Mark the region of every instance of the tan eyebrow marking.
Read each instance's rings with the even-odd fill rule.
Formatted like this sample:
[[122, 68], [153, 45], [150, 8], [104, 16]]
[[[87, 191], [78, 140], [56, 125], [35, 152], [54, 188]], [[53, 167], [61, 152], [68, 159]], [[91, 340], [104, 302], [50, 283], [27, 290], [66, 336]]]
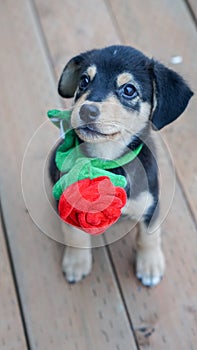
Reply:
[[132, 75], [132, 74], [125, 72], [123, 74], [122, 72], [119, 76], [118, 74], [117, 81], [117, 83], [118, 87], [119, 87], [131, 81], [134, 81], [134, 79]]
[[95, 65], [91, 65], [93, 66], [88, 67], [87, 72], [89, 76], [91, 81], [93, 80], [97, 72], [97, 67]]

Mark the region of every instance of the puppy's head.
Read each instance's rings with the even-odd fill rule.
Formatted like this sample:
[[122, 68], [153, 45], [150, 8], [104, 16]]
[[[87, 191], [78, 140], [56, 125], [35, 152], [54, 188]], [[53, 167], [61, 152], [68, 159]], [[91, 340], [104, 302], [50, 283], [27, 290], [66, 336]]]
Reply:
[[136, 136], [139, 137], [151, 122], [155, 129], [160, 129], [173, 121], [182, 114], [193, 94], [185, 82], [178, 74], [152, 59], [150, 59], [137, 50], [133, 48], [125, 46], [112, 46], [99, 50], [93, 50], [82, 54], [71, 59], [66, 65], [60, 78], [58, 90], [61, 96], [67, 98], [74, 97], [75, 102], [71, 118], [72, 125], [79, 137], [83, 140], [92, 143], [123, 139], [128, 145]]

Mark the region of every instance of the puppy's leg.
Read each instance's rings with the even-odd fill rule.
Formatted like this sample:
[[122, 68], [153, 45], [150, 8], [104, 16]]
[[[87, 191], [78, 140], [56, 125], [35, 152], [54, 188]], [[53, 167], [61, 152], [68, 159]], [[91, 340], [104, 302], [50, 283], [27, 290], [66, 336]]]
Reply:
[[139, 231], [137, 235], [136, 242], [137, 251], [136, 264], [136, 275], [138, 279], [140, 279], [143, 285], [152, 287], [158, 284], [162, 278], [164, 273], [165, 267], [165, 262], [164, 257], [161, 246], [161, 231], [159, 226], [157, 227], [155, 223], [151, 228], [147, 228], [147, 225], [143, 222], [139, 222]]
[[68, 282], [73, 283], [77, 282], [83, 279], [87, 275], [91, 272], [92, 264], [91, 240], [90, 236], [86, 233], [76, 228], [63, 223], [62, 224], [62, 228], [64, 236], [64, 241], [67, 246], [65, 249], [63, 258], [62, 263], [62, 269]]

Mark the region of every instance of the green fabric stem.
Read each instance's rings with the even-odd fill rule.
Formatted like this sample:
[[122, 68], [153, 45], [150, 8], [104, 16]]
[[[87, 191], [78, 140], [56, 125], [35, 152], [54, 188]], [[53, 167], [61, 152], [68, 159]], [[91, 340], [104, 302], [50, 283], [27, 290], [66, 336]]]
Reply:
[[[78, 137], [73, 129], [70, 129], [70, 123], [71, 111], [66, 111], [52, 110], [48, 112], [48, 116], [53, 123], [57, 126], [62, 127], [65, 135], [65, 140], [59, 147], [56, 153], [56, 164], [60, 172], [65, 173], [56, 183], [53, 188], [53, 195], [58, 200], [66, 188], [77, 181], [87, 178], [93, 179], [101, 176], [105, 176], [109, 177], [112, 183], [116, 186], [124, 188], [127, 183], [125, 176], [114, 174], [107, 170], [109, 170], [123, 166], [136, 158], [140, 152], [144, 144], [140, 144], [136, 149], [125, 154], [121, 157], [115, 160], [108, 160], [97, 158], [87, 158], [81, 151]], [[63, 124], [61, 126], [62, 120]]]
[[93, 166], [92, 167], [91, 161], [86, 158], [81, 158], [76, 161], [76, 162], [75, 166], [66, 174], [61, 177], [56, 183], [53, 188], [53, 195], [58, 201], [60, 197], [65, 189], [72, 184], [80, 180], [87, 178], [93, 179], [102, 176], [107, 176], [115, 186], [118, 186], [123, 188], [126, 186], [127, 182], [125, 177], [121, 175], [117, 175], [105, 170], [97, 168]]

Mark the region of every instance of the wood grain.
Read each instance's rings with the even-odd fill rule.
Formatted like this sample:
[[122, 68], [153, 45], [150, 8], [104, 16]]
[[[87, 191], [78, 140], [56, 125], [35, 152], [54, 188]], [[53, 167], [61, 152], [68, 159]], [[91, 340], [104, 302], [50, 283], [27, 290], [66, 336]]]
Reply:
[[35, 0], [36, 8], [38, 12], [43, 30], [52, 59], [53, 65], [58, 78], [68, 60], [81, 52], [114, 44], [120, 42], [117, 36], [116, 30], [113, 25], [105, 4], [105, 1], [99, 0], [98, 1], [84, 0], [82, 5], [80, 0], [73, 1], [69, 0], [61, 3], [53, 1]]
[[[197, 311], [197, 300], [196, 296], [197, 288], [197, 257], [196, 250], [197, 242], [196, 229], [187, 207], [180, 187], [176, 185], [172, 204], [169, 213], [165, 219], [162, 226], [163, 238], [163, 247], [166, 260], [166, 273], [163, 280], [159, 286], [151, 289], [143, 288], [134, 276], [135, 235], [132, 231], [124, 238], [118, 242], [110, 246], [110, 250], [121, 286], [123, 294], [125, 298], [139, 342], [142, 348], [153, 350], [178, 349], [184, 350], [189, 348], [194, 350], [197, 342], [197, 323], [196, 319]], [[168, 188], [169, 184], [173, 179], [172, 171], [163, 151], [160, 148], [160, 163], [159, 167], [165, 181], [163, 185], [161, 203], [163, 207], [161, 211], [169, 205], [169, 193]], [[122, 227], [115, 227], [118, 232]], [[151, 335], [146, 336], [147, 332]]]
[[3, 232], [2, 224], [0, 221], [0, 350], [6, 350], [19, 349], [23, 350], [27, 349], [25, 337], [23, 329], [22, 321], [17, 298], [16, 293], [7, 250]]
[[[159, 1], [149, 0], [145, 2], [135, 0], [131, 1], [109, 0], [110, 5], [118, 27], [125, 44], [131, 45], [138, 48], [146, 53], [146, 54], [159, 60], [182, 74], [189, 83], [194, 91], [196, 91], [197, 85], [197, 48], [196, 44], [197, 40], [196, 27], [188, 11], [188, 9], [184, 1], [178, 0], [173, 1], [169, 0]], [[162, 134], [166, 141], [169, 145], [177, 171], [179, 177], [193, 213], [197, 220], [197, 179], [196, 175], [197, 171], [197, 157], [193, 149], [195, 149], [197, 124], [196, 114], [197, 106], [197, 97], [194, 96], [183, 116], [174, 123], [166, 128]], [[181, 56], [183, 60], [181, 64], [175, 66], [171, 62], [172, 56]]]
[[[57, 139], [57, 130], [48, 123], [39, 128], [46, 119], [46, 111], [51, 108], [61, 107], [62, 103], [57, 97], [56, 87], [58, 77], [67, 60], [81, 51], [121, 42], [135, 46], [171, 65], [170, 60], [173, 55], [182, 55], [183, 63], [175, 68], [191, 82], [192, 87], [196, 88], [196, 35], [195, 28], [184, 1], [179, 0], [158, 2], [151, 0], [144, 2], [134, 1], [100, 1], [83, 0], [83, 6], [80, 0], [61, 2], [38, 0], [33, 1], [15, 0], [15, 7], [10, 0], [0, 3], [0, 23], [1, 60], [0, 71], [2, 87], [0, 97], [0, 115], [4, 118], [0, 130], [0, 138], [2, 154], [0, 161], [1, 172], [0, 176], [2, 204], [6, 228], [8, 234], [30, 346], [32, 350], [64, 350], [137, 349], [131, 329], [130, 320], [134, 328], [139, 348], [144, 349], [194, 350], [197, 342], [196, 312], [197, 308], [196, 292], [197, 288], [196, 281], [196, 232], [190, 209], [196, 216], [196, 155], [193, 151], [188, 158], [188, 151], [194, 148], [196, 137], [195, 98], [183, 117], [163, 133], [169, 145], [180, 180], [173, 198], [173, 204], [169, 206], [169, 197], [173, 175], [172, 163], [161, 147], [160, 166], [164, 183], [162, 193], [162, 205], [165, 211], [168, 205], [170, 212], [163, 224], [164, 240], [164, 249], [167, 260], [167, 273], [161, 285], [154, 289], [142, 288], [135, 278], [133, 267], [135, 230], [107, 249], [94, 249], [94, 265], [92, 274], [80, 284], [71, 286], [67, 285], [61, 272], [61, 262], [63, 247], [43, 234], [43, 230], [56, 240], [61, 241], [60, 225], [50, 206], [50, 188], [46, 178], [46, 160], [51, 147]], [[6, 286], [0, 305], [6, 309], [6, 323], [0, 317], [0, 331], [4, 331], [8, 322], [7, 332], [12, 332], [12, 336], [2, 343], [6, 350], [26, 348], [17, 304], [10, 306], [9, 293], [5, 296]], [[0, 246], [3, 252], [1, 256], [3, 272], [2, 277], [7, 280], [14, 294], [14, 289], [4, 244], [0, 231]], [[122, 226], [117, 225], [113, 232], [114, 236], [128, 230], [125, 222]], [[26, 181], [21, 183], [21, 172], [22, 162], [26, 167], [24, 172]], [[16, 310], [14, 318], [9, 323], [9, 312]], [[22, 195], [22, 188], [28, 205], [28, 211]], [[11, 325], [16, 318], [16, 329]], [[190, 207], [184, 197], [186, 193]], [[8, 274], [3, 274], [7, 266]]]
[[[151, 290], [143, 289], [134, 277], [131, 261], [131, 252], [134, 247], [133, 238], [134, 232], [110, 247], [109, 251], [118, 275], [118, 279], [125, 298], [140, 346], [151, 349], [165, 349], [167, 345], [169, 349], [182, 348], [189, 346], [193, 349], [196, 339], [195, 327], [193, 323], [194, 319], [187, 311], [188, 307], [196, 311], [196, 302], [195, 297], [196, 283], [192, 291], [189, 286], [193, 283], [193, 268], [196, 264], [196, 255], [192, 248], [196, 243], [195, 228], [180, 188], [178, 185], [174, 205], [170, 208], [171, 217], [166, 219], [163, 229], [165, 233], [164, 240], [167, 259], [167, 276], [163, 283], [158, 288]], [[191, 36], [194, 44], [193, 27], [188, 18], [186, 7], [182, 6], [179, 14], [176, 17], [177, 7], [173, 4], [164, 3], [160, 14], [160, 4], [150, 0], [148, 5], [140, 2], [114, 1], [111, 4], [111, 14], [115, 14], [116, 32], [115, 42], [119, 38], [117, 33], [121, 32], [120, 37], [126, 38], [124, 43], [134, 45], [159, 58], [163, 61], [167, 57], [169, 61], [171, 57], [179, 51], [172, 50], [173, 45], [179, 37], [178, 24], [174, 19], [181, 17], [184, 25], [189, 26], [184, 37], [185, 41]], [[173, 170], [168, 154], [162, 153], [160, 157], [163, 161], [160, 166], [162, 174], [163, 187], [162, 192], [162, 206], [166, 209], [169, 204], [169, 197], [174, 193], [170, 193], [173, 176]], [[70, 34], [74, 42], [73, 46], [79, 45], [79, 53], [82, 45], [89, 48], [95, 44], [88, 36], [84, 35], [82, 43], [77, 41], [75, 30], [79, 23], [73, 20], [73, 26], [71, 32], [67, 32], [61, 29], [59, 33], [60, 43], [56, 41], [56, 50], [62, 58], [65, 50], [61, 42], [67, 42]], [[54, 53], [54, 34], [50, 33], [49, 22], [43, 17], [42, 8], [39, 10], [41, 2], [37, 0], [37, 6], [43, 28], [46, 35], [48, 45], [55, 67], [56, 73], [59, 69]], [[118, 225], [113, 230], [113, 236], [120, 235], [120, 230], [127, 232], [128, 228], [124, 222], [124, 227]], [[164, 29], [160, 15], [166, 13], [167, 25]], [[187, 327], [183, 334], [183, 326], [179, 326], [184, 318], [188, 320]], [[181, 54], [190, 54], [191, 46], [182, 48]], [[174, 37], [166, 38], [169, 32], [169, 26], [173, 28]], [[56, 9], [56, 16], [60, 21], [59, 25], [62, 29], [63, 22]], [[194, 169], [196, 163], [189, 160], [191, 167], [188, 172]], [[183, 259], [183, 248], [189, 244], [187, 251]], [[190, 132], [195, 123], [192, 115]], [[179, 136], [174, 131], [175, 145]], [[108, 33], [115, 30], [108, 25]], [[192, 76], [190, 68], [187, 66], [187, 73]], [[181, 294], [177, 289], [177, 285], [183, 290]], [[158, 31], [153, 30], [152, 23], [154, 24]], [[174, 312], [170, 311], [174, 301]], [[183, 263], [186, 269], [181, 273]], [[189, 240], [186, 233], [190, 229]], [[176, 160], [176, 165], [180, 171], [179, 164]], [[180, 224], [177, 231], [177, 219]], [[162, 40], [165, 45], [158, 45]], [[186, 159], [186, 151], [182, 156]], [[174, 146], [170, 144], [170, 151]], [[68, 18], [64, 16], [65, 23]], [[187, 305], [191, 299], [191, 305]], [[185, 14], [187, 18], [183, 21]], [[96, 31], [93, 24], [93, 31]], [[178, 249], [174, 251], [174, 246]], [[108, 3], [108, 11], [110, 7]], [[64, 14], [67, 12], [62, 10]]]
[[[0, 131], [1, 149], [5, 150], [0, 159], [2, 205], [5, 217], [5, 221], [14, 262], [21, 300], [31, 349], [49, 350], [60, 349], [74, 350], [79, 349], [136, 349], [134, 340], [126, 314], [105, 249], [94, 252], [94, 272], [85, 281], [75, 286], [69, 286], [65, 281], [61, 271], [62, 246], [47, 237], [40, 231], [36, 221], [31, 219], [32, 213], [27, 211], [22, 195], [21, 180], [21, 167], [26, 148], [31, 137], [46, 118], [45, 113], [50, 107], [61, 106], [57, 96], [52, 74], [35, 14], [29, 3], [22, 0], [18, 0], [13, 7], [9, 0], [1, 4], [0, 18], [1, 26], [0, 40], [2, 49], [1, 53], [4, 64], [0, 66], [1, 81], [4, 88], [0, 98], [0, 113], [5, 119]], [[57, 130], [48, 124], [46, 138], [40, 138], [33, 148], [34, 153], [25, 155], [31, 160], [29, 168], [29, 186], [25, 190], [36, 193], [32, 198], [32, 207], [39, 207], [39, 219], [58, 232], [59, 228], [59, 221], [51, 218], [49, 209], [45, 205], [39, 191], [42, 184], [42, 175], [39, 171], [43, 168], [49, 149], [57, 137]]]

